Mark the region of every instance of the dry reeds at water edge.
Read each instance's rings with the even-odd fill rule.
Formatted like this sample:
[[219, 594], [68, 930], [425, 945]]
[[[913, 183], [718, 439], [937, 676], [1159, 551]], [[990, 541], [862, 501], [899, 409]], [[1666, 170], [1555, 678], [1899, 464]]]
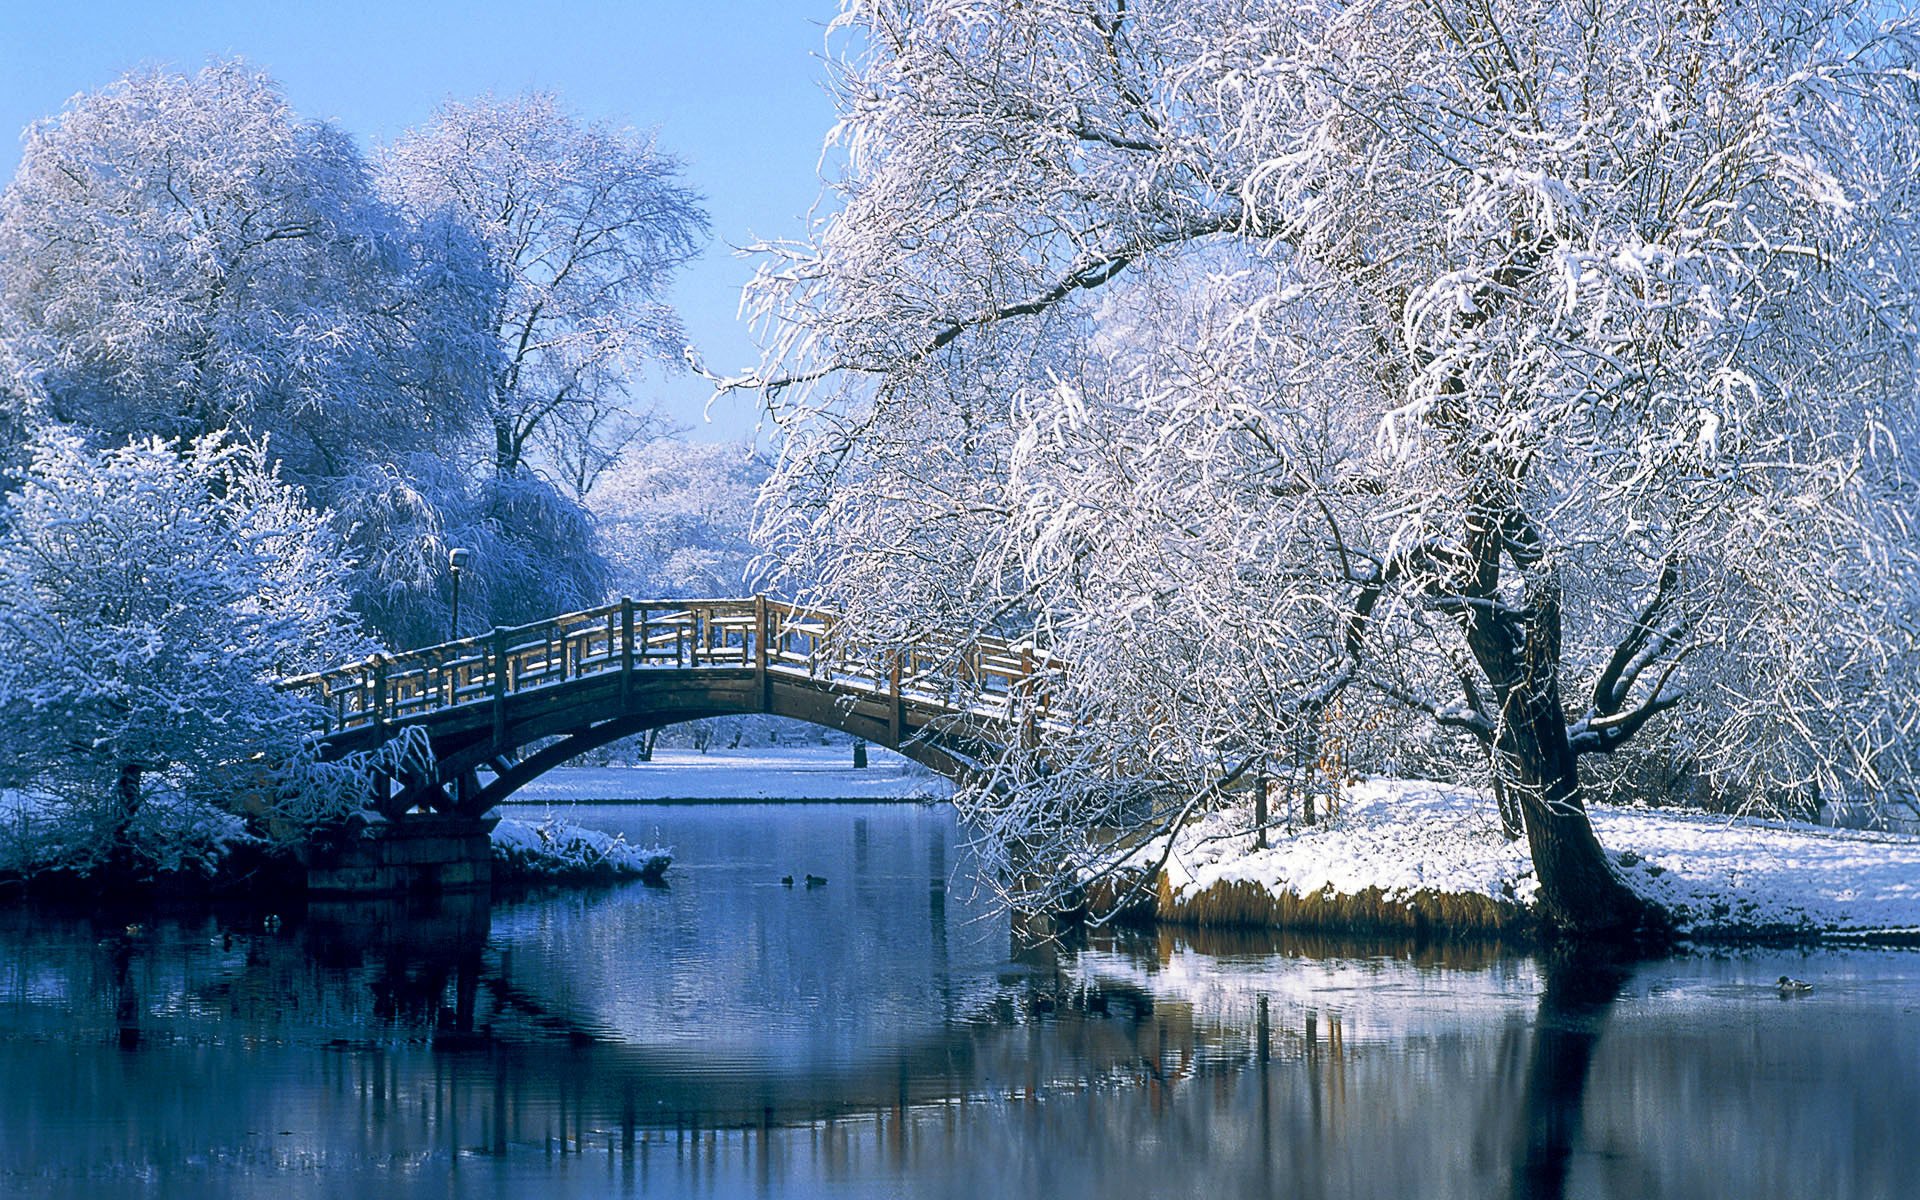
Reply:
[[1410, 933], [1425, 936], [1525, 936], [1533, 930], [1533, 918], [1527, 909], [1517, 903], [1477, 894], [1444, 892], [1428, 889], [1392, 897], [1376, 886], [1349, 895], [1324, 889], [1300, 895], [1287, 891], [1276, 892], [1252, 881], [1222, 881], [1191, 894], [1175, 897], [1164, 877], [1158, 883], [1154, 917], [1162, 922], [1203, 927], [1250, 927], [1364, 934]]

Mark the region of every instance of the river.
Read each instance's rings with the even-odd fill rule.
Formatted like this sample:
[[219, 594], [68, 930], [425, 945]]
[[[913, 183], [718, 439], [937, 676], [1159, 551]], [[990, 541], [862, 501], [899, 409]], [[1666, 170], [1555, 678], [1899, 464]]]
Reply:
[[[964, 834], [944, 806], [812, 804], [580, 807], [573, 819], [676, 847], [669, 882], [477, 904], [321, 906], [275, 919], [256, 911], [125, 920], [0, 909], [0, 1194], [42, 1197], [664, 1196], [1159, 1197], [1897, 1197], [1920, 1189], [1920, 954], [1888, 950], [1763, 950], [1677, 957], [1626, 967], [1497, 951], [1265, 935], [1100, 934], [1063, 946], [1032, 943], [973, 886]], [[1783, 999], [1772, 981], [1784, 973], [1812, 981], [1814, 991]]]

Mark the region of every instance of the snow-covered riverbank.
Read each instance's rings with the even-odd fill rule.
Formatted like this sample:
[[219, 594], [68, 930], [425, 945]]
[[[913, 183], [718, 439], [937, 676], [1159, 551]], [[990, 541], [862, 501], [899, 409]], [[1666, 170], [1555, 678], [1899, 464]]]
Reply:
[[[1273, 916], [1340, 920], [1341, 898], [1363, 897], [1384, 923], [1423, 923], [1491, 928], [1520, 917], [1538, 889], [1525, 845], [1502, 838], [1491, 800], [1475, 790], [1422, 782], [1371, 781], [1347, 788], [1335, 817], [1314, 827], [1274, 833], [1268, 850], [1255, 848], [1245, 813], [1216, 812], [1182, 833], [1167, 859], [1160, 888], [1160, 916], [1206, 923]], [[1592, 813], [1598, 836], [1631, 886], [1675, 912], [1687, 934], [1701, 938], [1764, 934], [1842, 936], [1920, 932], [1920, 838], [1835, 829], [1796, 822], [1745, 820], [1668, 810], [1599, 807]], [[1479, 914], [1469, 921], [1444, 921], [1441, 910]], [[1149, 849], [1157, 859], [1164, 842]]]
[[950, 782], [907, 758], [870, 746], [868, 768], [853, 769], [850, 747], [842, 745], [697, 751], [660, 749], [646, 765], [600, 767], [570, 766], [553, 769], [516, 792], [509, 803], [614, 802], [905, 801], [945, 798], [952, 793]]
[[510, 816], [500, 820], [491, 833], [495, 884], [616, 882], [629, 879], [660, 880], [672, 861], [672, 848], [658, 845], [636, 846], [617, 835], [581, 827], [549, 815], [545, 819], [529, 821]]

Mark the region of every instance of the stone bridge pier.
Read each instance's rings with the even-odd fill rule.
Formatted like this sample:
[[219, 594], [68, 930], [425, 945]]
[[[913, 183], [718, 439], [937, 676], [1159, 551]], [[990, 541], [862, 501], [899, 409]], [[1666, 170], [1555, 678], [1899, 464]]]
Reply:
[[315, 848], [307, 870], [308, 893], [318, 899], [331, 899], [472, 892], [490, 889], [492, 882], [491, 832], [498, 817], [429, 812], [409, 814], [371, 827], [333, 847]]

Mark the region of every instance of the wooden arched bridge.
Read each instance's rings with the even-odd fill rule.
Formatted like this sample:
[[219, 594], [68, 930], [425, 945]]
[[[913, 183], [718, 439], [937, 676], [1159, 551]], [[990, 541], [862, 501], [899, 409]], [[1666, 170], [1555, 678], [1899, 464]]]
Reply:
[[949, 776], [962, 777], [1006, 743], [1039, 707], [1037, 660], [1031, 647], [990, 637], [944, 642], [931, 638], [900, 654], [865, 654], [837, 637], [834, 614], [759, 597], [621, 602], [288, 680], [281, 686], [309, 695], [323, 715], [322, 739], [329, 757], [377, 749], [412, 727], [419, 729], [432, 746], [431, 765], [417, 764], [392, 781], [378, 806], [394, 817], [415, 809], [477, 818], [537, 775], [588, 750], [639, 732], [709, 716], [760, 713], [811, 721], [893, 748]]

